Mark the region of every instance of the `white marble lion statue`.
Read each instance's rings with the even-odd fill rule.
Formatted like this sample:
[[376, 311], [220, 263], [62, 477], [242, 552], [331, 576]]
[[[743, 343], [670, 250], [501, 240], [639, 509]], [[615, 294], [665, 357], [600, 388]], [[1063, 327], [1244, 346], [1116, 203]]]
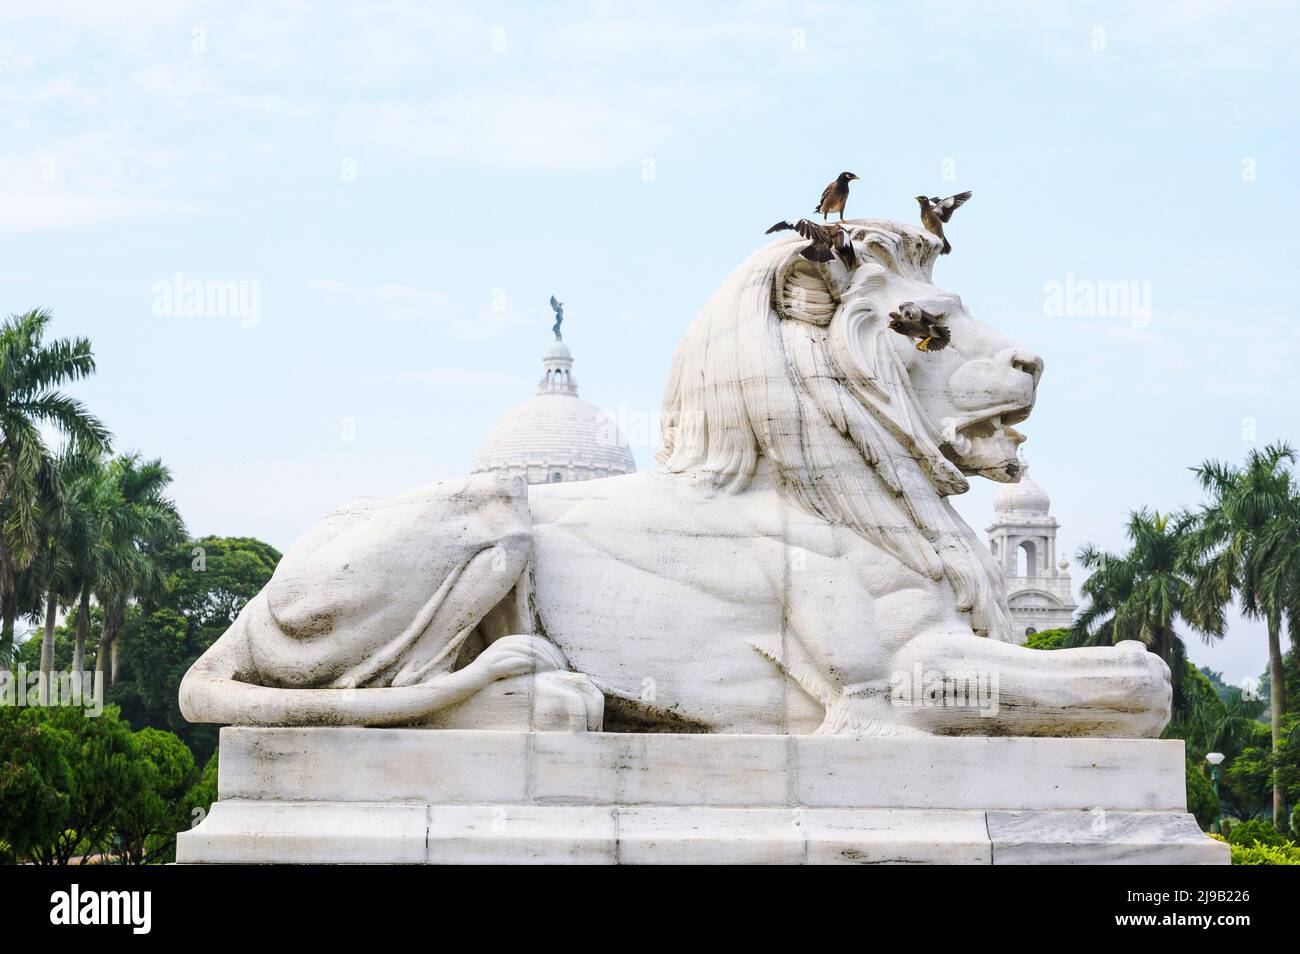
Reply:
[[[1015, 645], [999, 568], [947, 500], [977, 475], [1004, 482], [1018, 479], [1016, 425], [1031, 413], [1042, 360], [972, 317], [957, 296], [931, 283], [940, 241], [917, 229], [882, 220], [847, 221], [853, 253], [820, 265], [804, 259], [799, 237], [779, 238], [746, 258], [714, 294], [677, 348], [664, 398], [664, 445], [654, 471], [592, 481], [537, 485], [486, 475], [437, 482], [391, 499], [354, 501], [316, 525], [286, 553], [270, 582], [184, 677], [181, 710], [193, 721], [254, 725], [381, 725], [677, 732], [1156, 736], [1169, 719], [1170, 687], [1165, 663], [1136, 643], [1045, 652]], [[911, 301], [947, 324], [951, 344], [924, 352], [889, 327], [889, 313]]]

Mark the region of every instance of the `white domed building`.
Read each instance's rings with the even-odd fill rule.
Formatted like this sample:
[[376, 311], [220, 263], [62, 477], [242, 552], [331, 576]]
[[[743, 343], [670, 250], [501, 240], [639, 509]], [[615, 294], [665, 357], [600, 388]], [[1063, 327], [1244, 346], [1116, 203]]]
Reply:
[[577, 382], [572, 373], [573, 357], [562, 340], [557, 319], [554, 341], [543, 355], [543, 373], [535, 398], [509, 411], [495, 427], [479, 452], [473, 473], [491, 472], [524, 477], [529, 484], [595, 479], [634, 472], [636, 467], [632, 452], [613, 418], [578, 396]]
[[1073, 598], [1067, 560], [1058, 560], [1056, 546], [1057, 520], [1050, 515], [1050, 499], [1042, 487], [1028, 477], [1028, 464], [1022, 463], [1022, 475], [1017, 483], [1008, 485], [995, 497], [995, 521], [987, 528], [990, 548], [1006, 579], [1009, 609], [1021, 642], [1035, 631], [1071, 626], [1077, 605]]

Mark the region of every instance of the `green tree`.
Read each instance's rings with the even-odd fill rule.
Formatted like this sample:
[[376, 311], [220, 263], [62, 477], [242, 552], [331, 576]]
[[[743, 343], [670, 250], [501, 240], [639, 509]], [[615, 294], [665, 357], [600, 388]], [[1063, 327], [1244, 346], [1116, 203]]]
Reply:
[[33, 846], [30, 856], [36, 863], [67, 865], [77, 856], [93, 857], [109, 847], [121, 800], [150, 783], [138, 745], [127, 723], [121, 720], [116, 707], [107, 706], [98, 717], [87, 717], [84, 710], [73, 705], [25, 709], [44, 731], [63, 732], [70, 741], [66, 794], [69, 799], [61, 828], [52, 840]]
[[[1280, 756], [1286, 703], [1281, 637], [1284, 624], [1294, 647], [1300, 627], [1300, 496], [1290, 467], [1295, 461], [1295, 452], [1283, 443], [1251, 451], [1241, 469], [1211, 460], [1193, 469], [1210, 499], [1199, 511], [1190, 538], [1193, 552], [1196, 601], [1203, 613], [1220, 612], [1236, 598], [1246, 616], [1264, 620], [1268, 631], [1271, 737], [1274, 760]], [[1287, 823], [1284, 783], [1276, 771], [1273, 780], [1273, 822], [1280, 828]]]
[[75, 758], [76, 750], [73, 738], [68, 732], [51, 727], [40, 719], [38, 709], [0, 706], [0, 841], [7, 843], [15, 861], [31, 857], [38, 847], [54, 844], [62, 833], [68, 812], [71, 770], [68, 759]]
[[14, 625], [19, 612], [16, 575], [35, 558], [39, 544], [42, 514], [56, 504], [61, 494], [57, 471], [39, 428], [52, 424], [76, 446], [95, 450], [109, 445], [109, 431], [79, 403], [58, 388], [90, 374], [96, 369], [89, 340], [83, 338], [44, 340], [51, 316], [47, 310], [35, 310], [0, 322], [0, 618], [0, 663], [6, 662], [13, 653]]
[[[71, 669], [73, 655], [75, 651], [75, 637], [80, 611], [74, 604], [62, 625], [56, 625], [54, 631], [52, 669], [66, 673]], [[99, 607], [93, 605], [86, 624], [85, 639], [85, 651], [87, 658], [92, 658], [98, 649], [103, 617]], [[36, 671], [40, 663], [44, 640], [30, 639], [17, 648], [16, 659], [25, 665], [28, 672]]]
[[175, 837], [178, 830], [188, 825], [188, 795], [199, 779], [193, 755], [181, 740], [172, 733], [146, 727], [135, 734], [145, 783], [131, 793], [124, 793], [114, 824], [115, 842], [119, 859], [128, 864], [164, 863], [174, 859]]
[[1300, 775], [1300, 755], [1295, 748], [1284, 745], [1276, 755], [1271, 746], [1271, 737], [1265, 728], [1257, 745], [1247, 746], [1228, 764], [1225, 775], [1231, 794], [1234, 815], [1245, 818], [1258, 817], [1272, 819], [1273, 789], [1276, 780], [1283, 786], [1284, 798], [1295, 796]]
[[[49, 508], [42, 514], [38, 551], [34, 560], [21, 575], [21, 588], [44, 605], [43, 631], [40, 643], [39, 670], [44, 677], [41, 704], [49, 704], [48, 685], [55, 667], [56, 624], [59, 606], [67, 604], [76, 594], [74, 571], [75, 564], [73, 522], [80, 514], [76, 508], [69, 506], [68, 488], [74, 487], [84, 474], [98, 466], [98, 455], [88, 455], [75, 448], [68, 448], [54, 460], [58, 482], [62, 491], [56, 505]], [[64, 660], [64, 669], [71, 664], [70, 658]], [[30, 670], [34, 660], [26, 659]]]
[[254, 538], [209, 536], [170, 549], [162, 558], [168, 577], [166, 586], [157, 599], [141, 602], [147, 611], [165, 605], [182, 614], [191, 626], [215, 639], [230, 626], [248, 601], [265, 586], [282, 556], [273, 546]]
[[164, 495], [171, 480], [170, 474], [159, 459], [143, 461], [138, 454], [127, 454], [109, 464], [107, 479], [112, 489], [105, 502], [111, 508], [101, 515], [103, 552], [96, 587], [96, 596], [104, 614], [104, 624], [99, 651], [96, 656], [96, 669], [102, 673], [111, 671], [111, 682], [116, 683], [119, 676], [117, 637], [125, 620], [127, 605], [131, 600], [153, 594], [162, 586], [163, 573], [158, 561], [159, 552], [184, 540], [186, 536], [183, 522], [173, 502]]
[[1209, 831], [1220, 810], [1219, 800], [1215, 795], [1212, 782], [1204, 773], [1199, 765], [1189, 757], [1186, 761], [1185, 773], [1188, 811], [1195, 817], [1202, 830]]
[[184, 538], [184, 526], [173, 504], [163, 493], [171, 477], [160, 461], [142, 461], [138, 454], [129, 454], [112, 461], [85, 461], [69, 488], [67, 506], [70, 513], [66, 548], [70, 555], [68, 577], [77, 595], [78, 629], [73, 663], [74, 669], [85, 665], [85, 624], [89, 622], [91, 598], [95, 597], [105, 615], [100, 650], [96, 655], [96, 670], [107, 674], [117, 637], [125, 618], [127, 604], [135, 597], [149, 595], [161, 586], [162, 573], [157, 563], [158, 552]]
[[120, 705], [126, 717], [137, 727], [148, 725], [173, 731], [187, 743], [201, 762], [216, 748], [217, 728], [187, 723], [178, 709], [179, 682], [191, 665], [232, 624], [246, 603], [267, 584], [281, 556], [272, 546], [256, 539], [212, 536], [174, 546], [157, 555], [163, 574], [163, 585], [128, 611], [120, 636], [124, 657], [129, 661], [122, 682], [112, 688], [110, 700]]
[[1265, 707], [1262, 701], [1246, 698], [1240, 688], [1229, 686], [1226, 695], [1221, 696], [1213, 683], [1203, 672], [1188, 662], [1184, 680], [1184, 695], [1186, 702], [1181, 713], [1171, 721], [1165, 736], [1184, 739], [1191, 756], [1199, 760], [1208, 752], [1217, 751], [1230, 760], [1257, 741], [1261, 726], [1257, 719]]
[[1175, 716], [1186, 715], [1190, 699], [1184, 685], [1187, 671], [1185, 648], [1176, 628], [1179, 622], [1187, 624], [1209, 642], [1223, 634], [1223, 608], [1198, 602], [1187, 559], [1187, 528], [1191, 520], [1183, 514], [1173, 518], [1143, 508], [1130, 514], [1126, 532], [1131, 547], [1123, 554], [1106, 553], [1089, 544], [1078, 553], [1081, 564], [1091, 573], [1081, 588], [1088, 603], [1072, 627], [1072, 645], [1106, 645], [1128, 640], [1140, 640], [1169, 664], [1174, 693], [1173, 705]]
[[87, 629], [91, 616], [91, 601], [95, 589], [103, 579], [122, 569], [112, 564], [120, 555], [113, 545], [113, 520], [120, 504], [107, 464], [102, 458], [96, 456], [86, 460], [73, 483], [67, 489], [66, 505], [70, 513], [67, 545], [70, 556], [70, 586], [75, 595], [75, 626], [74, 649], [71, 666], [75, 672], [85, 670]]

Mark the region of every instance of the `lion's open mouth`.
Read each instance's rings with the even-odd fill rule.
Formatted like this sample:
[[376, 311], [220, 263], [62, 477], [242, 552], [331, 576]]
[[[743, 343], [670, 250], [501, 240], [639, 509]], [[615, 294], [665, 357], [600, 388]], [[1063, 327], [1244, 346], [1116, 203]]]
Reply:
[[1026, 419], [1031, 407], [1023, 406], [1009, 409], [1002, 412], [965, 420], [949, 418], [944, 423], [940, 448], [946, 457], [961, 469], [964, 474], [984, 476], [997, 482], [1014, 482], [1020, 478], [1020, 464], [1016, 449], [1027, 438], [1011, 426]]

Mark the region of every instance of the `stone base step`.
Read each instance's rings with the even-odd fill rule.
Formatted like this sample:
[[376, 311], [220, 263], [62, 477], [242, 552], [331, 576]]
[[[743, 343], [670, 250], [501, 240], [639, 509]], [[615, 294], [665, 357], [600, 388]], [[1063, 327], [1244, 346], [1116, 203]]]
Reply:
[[437, 806], [396, 803], [263, 802], [234, 800], [219, 802], [200, 827], [179, 837], [179, 863], [564, 864], [1033, 864], [1211, 864], [1224, 862], [1227, 847], [1204, 836], [1189, 814], [1167, 812], [989, 812], [945, 810], [881, 810], [500, 805]]
[[990, 738], [857, 738], [330, 728], [278, 729], [222, 729], [218, 801], [201, 825], [178, 836], [179, 863], [1026, 863], [1229, 863], [1228, 846], [1205, 837], [1185, 809], [1183, 743], [1149, 740]]

